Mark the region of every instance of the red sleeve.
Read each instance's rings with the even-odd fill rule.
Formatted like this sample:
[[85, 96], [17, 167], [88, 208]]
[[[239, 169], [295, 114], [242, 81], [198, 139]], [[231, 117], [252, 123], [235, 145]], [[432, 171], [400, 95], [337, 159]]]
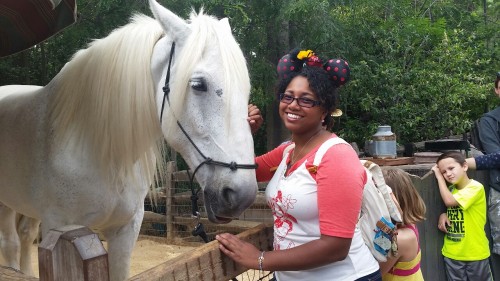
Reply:
[[279, 146], [263, 155], [256, 157], [256, 162], [258, 166], [256, 172], [257, 181], [260, 182], [270, 181], [274, 173], [274, 172], [281, 162], [283, 157], [283, 153], [286, 147], [292, 143], [290, 142], [285, 142]]
[[345, 238], [352, 238], [360, 213], [363, 189], [367, 179], [366, 173], [355, 152], [349, 144], [338, 144], [331, 147], [324, 155], [321, 162], [318, 167], [316, 175], [316, 179], [318, 186], [318, 201], [320, 230], [322, 234]]

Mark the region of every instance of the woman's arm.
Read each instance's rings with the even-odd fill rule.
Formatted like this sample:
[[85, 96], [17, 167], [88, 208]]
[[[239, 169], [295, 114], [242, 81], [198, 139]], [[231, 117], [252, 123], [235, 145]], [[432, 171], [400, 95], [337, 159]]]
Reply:
[[[345, 259], [349, 251], [351, 243], [351, 239], [321, 235], [320, 238], [296, 247], [284, 250], [265, 251], [264, 255], [264, 259], [262, 263], [262, 269], [268, 271], [291, 271], [311, 269]], [[216, 239], [220, 243], [219, 247], [222, 252], [238, 263], [247, 268], [254, 269], [259, 269], [259, 264], [258, 262], [261, 251], [251, 244], [240, 239], [237, 236], [227, 233], [216, 235]]]
[[468, 165], [469, 168], [474, 169], [480, 170], [495, 169], [499, 169], [500, 167], [500, 152], [489, 154], [488, 154], [477, 156], [473, 158], [467, 158], [466, 161]]

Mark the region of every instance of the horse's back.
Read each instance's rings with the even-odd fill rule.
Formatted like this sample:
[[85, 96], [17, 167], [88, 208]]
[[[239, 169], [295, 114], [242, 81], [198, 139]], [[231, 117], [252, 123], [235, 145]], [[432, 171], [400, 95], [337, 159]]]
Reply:
[[8, 85], [4, 86], [0, 86], [0, 101], [5, 97], [13, 95], [22, 95], [32, 93], [42, 88], [44, 88], [40, 86], [30, 85]]

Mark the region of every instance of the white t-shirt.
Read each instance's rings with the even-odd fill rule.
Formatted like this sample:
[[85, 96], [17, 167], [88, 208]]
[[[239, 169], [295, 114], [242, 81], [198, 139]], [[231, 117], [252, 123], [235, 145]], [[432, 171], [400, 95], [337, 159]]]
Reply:
[[[307, 159], [295, 170], [285, 177], [288, 156], [284, 157], [266, 189], [267, 202], [273, 211], [274, 221], [274, 250], [282, 250], [292, 248], [320, 238], [319, 214], [317, 192], [317, 183], [307, 168], [308, 164]], [[356, 227], [349, 252], [345, 260], [336, 262], [323, 266], [307, 270], [295, 271], [283, 271], [275, 272], [276, 278], [281, 281], [308, 280], [338, 280], [345, 281], [354, 280], [372, 273], [379, 269], [379, 265], [363, 241], [360, 230]]]

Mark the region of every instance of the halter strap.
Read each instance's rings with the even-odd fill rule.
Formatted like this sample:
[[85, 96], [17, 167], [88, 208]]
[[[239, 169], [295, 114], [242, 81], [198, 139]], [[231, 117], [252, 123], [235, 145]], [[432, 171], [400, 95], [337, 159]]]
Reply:
[[160, 124], [162, 123], [164, 107], [165, 105], [165, 99], [168, 99], [168, 94], [169, 96], [170, 90], [169, 84], [170, 74], [171, 64], [173, 56], [175, 49], [175, 42], [173, 42], [171, 46], [169, 61], [169, 62], [167, 70], [166, 78], [164, 87], [162, 88], [164, 93], [160, 115]]

